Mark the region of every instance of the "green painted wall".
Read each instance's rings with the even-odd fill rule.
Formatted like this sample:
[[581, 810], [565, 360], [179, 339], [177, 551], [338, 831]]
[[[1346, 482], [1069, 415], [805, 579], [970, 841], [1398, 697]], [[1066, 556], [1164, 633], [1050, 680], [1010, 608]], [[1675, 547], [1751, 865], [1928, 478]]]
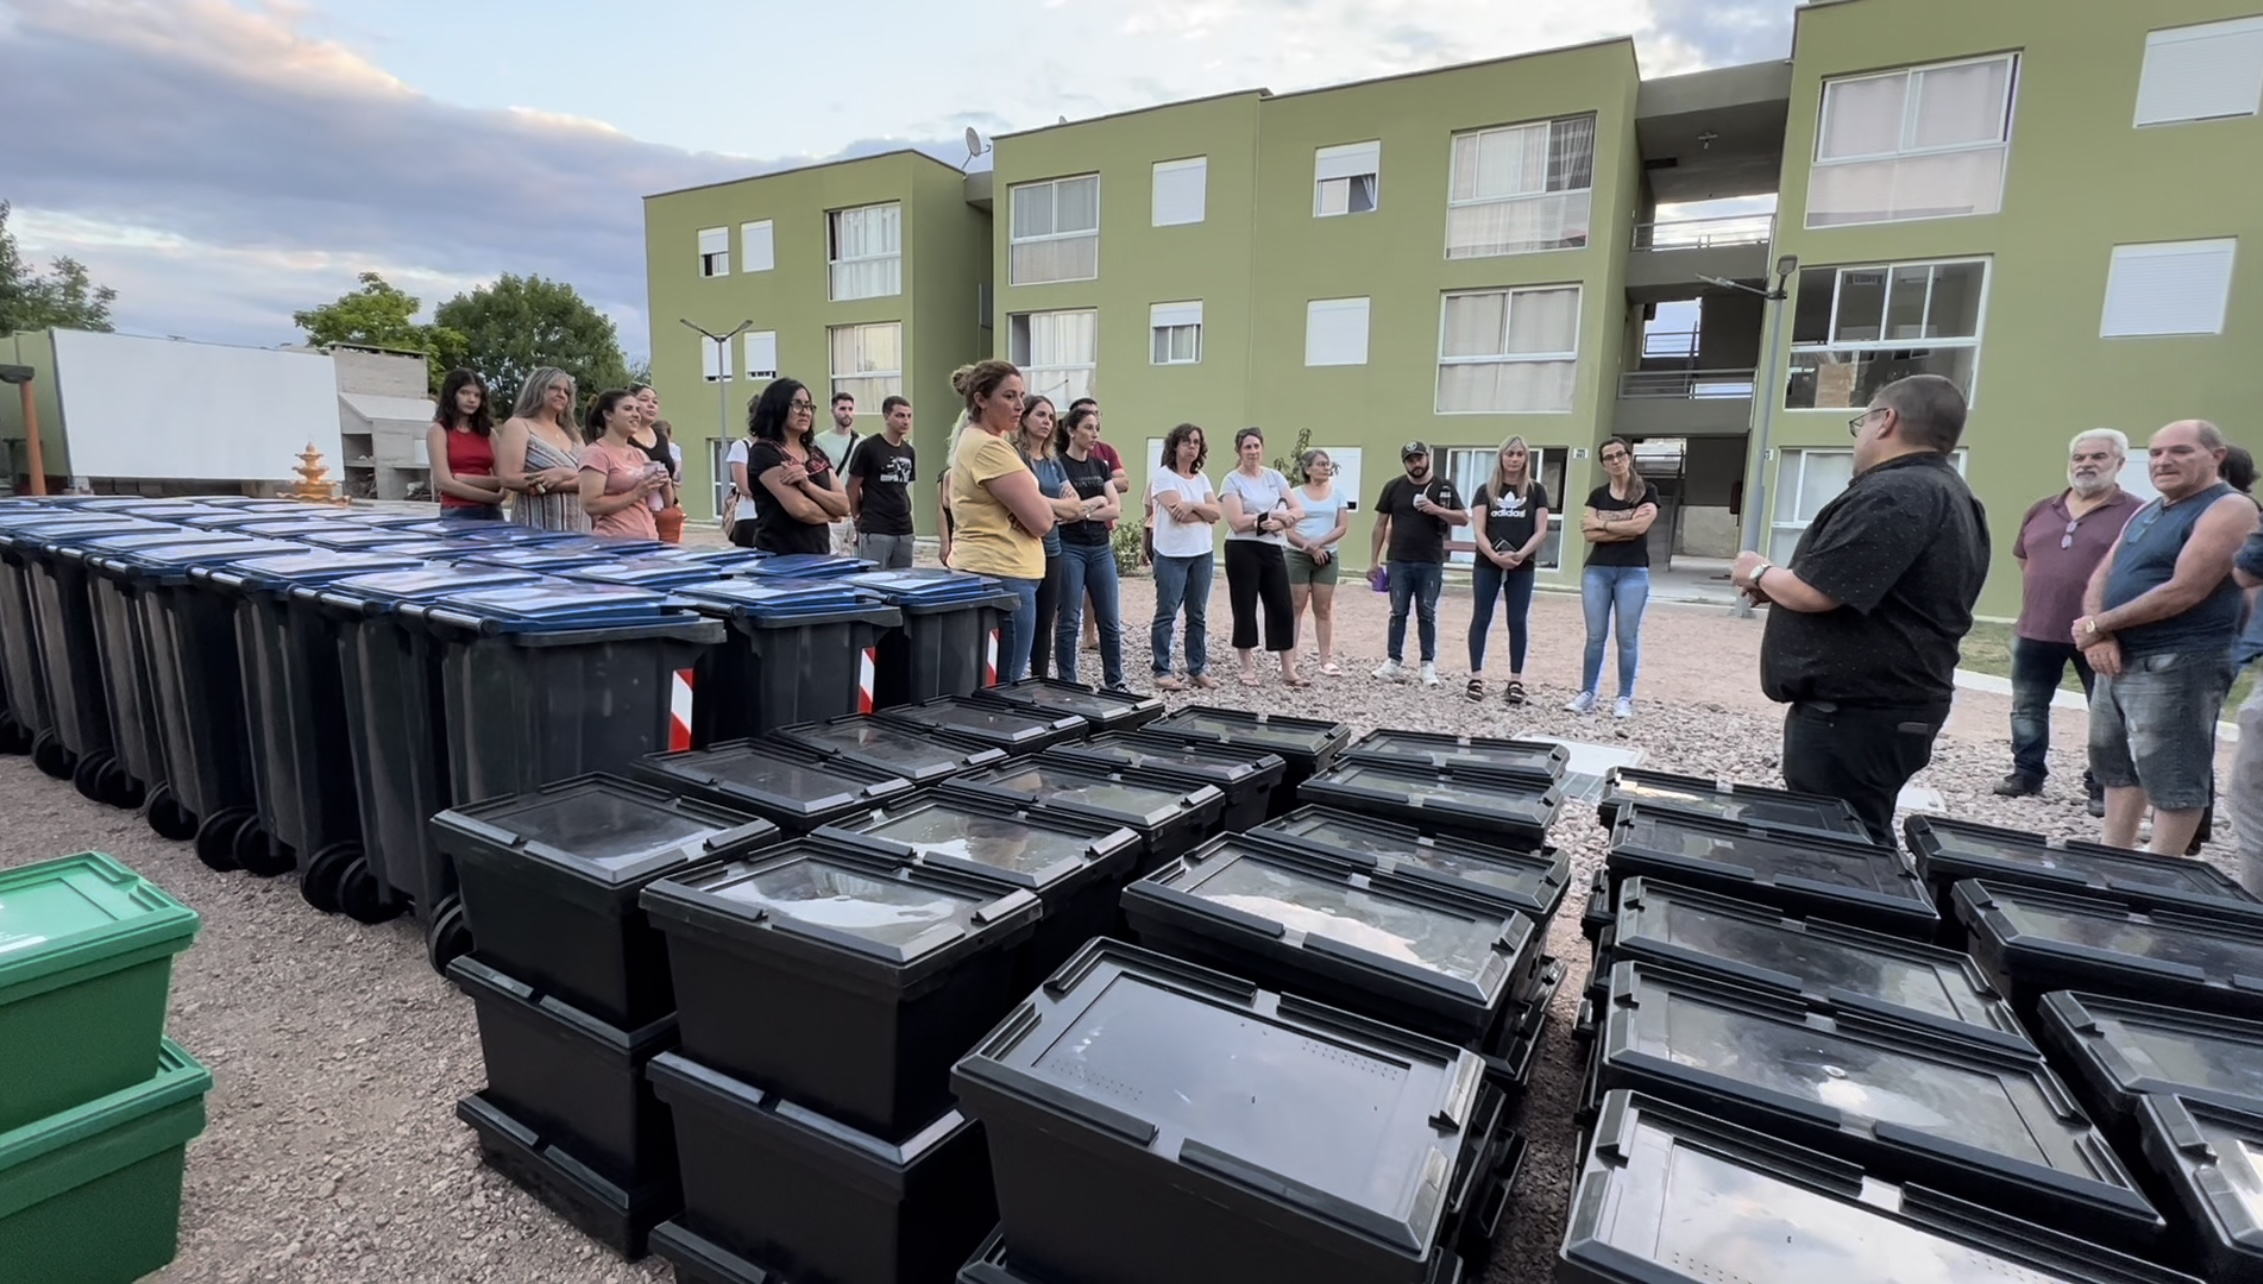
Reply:
[[[1966, 434], [1970, 479], [1991, 512], [1996, 560], [1981, 611], [2004, 618], [2018, 611], [2019, 573], [2009, 551], [2018, 518], [2032, 501], [2063, 486], [2064, 446], [2076, 431], [2101, 425], [2125, 430], [2139, 448], [2159, 425], [2183, 417], [2213, 418], [2235, 439], [2255, 442], [2254, 412], [2263, 399], [2263, 179], [2263, 118], [2139, 128], [2132, 125], [2149, 30], [2256, 14], [2258, 0], [2171, 0], [2145, 5], [2087, 5], [2080, 23], [2051, 0], [1849, 0], [1798, 10], [1794, 88], [1781, 193], [1778, 248], [1813, 266], [1978, 256], [1992, 257], [1973, 406]], [[1803, 227], [1824, 79], [2006, 51], [2022, 53], [2001, 214], [1810, 231]], [[2111, 254], [2117, 244], [2242, 237], [2223, 335], [2102, 340], [2099, 335]], [[1847, 411], [1780, 411], [1775, 432], [1778, 446], [1847, 446]]]
[[[692, 520], [706, 519], [713, 480], [709, 442], [743, 434], [746, 412], [761, 386], [745, 379], [743, 341], [734, 341], [733, 378], [726, 390], [728, 432], [719, 427], [716, 386], [702, 377], [702, 339], [678, 322], [684, 317], [719, 333], [751, 319], [755, 329], [777, 332], [779, 372], [808, 384], [823, 404], [830, 392], [829, 327], [893, 320], [904, 323], [904, 390], [924, 412], [917, 441], [924, 455], [940, 456], [950, 369], [981, 351], [975, 325], [977, 287], [988, 272], [982, 213], [965, 205], [959, 171], [922, 154], [905, 151], [646, 198], [646, 231], [654, 380], [686, 452], [685, 491]], [[831, 210], [893, 201], [903, 204], [901, 295], [836, 303], [830, 300], [826, 217]], [[740, 226], [763, 218], [773, 221], [773, 270], [743, 272]], [[713, 279], [700, 276], [697, 233], [719, 225], [730, 230], [731, 274]], [[878, 431], [879, 405], [860, 405], [860, 431]], [[932, 524], [932, 513], [923, 513], [921, 529]]]
[[[40, 329], [0, 337], [0, 363], [33, 367], [34, 405], [39, 420], [44, 469], [50, 479], [67, 480], [69, 473], [68, 448], [62, 414], [52, 332]], [[7, 442], [6, 454], [0, 454], [0, 461], [21, 475], [30, 463], [22, 445], [26, 436], [20, 387], [0, 384], [0, 441]]]
[[919, 287], [906, 329], [906, 396], [913, 399], [919, 482], [912, 504], [919, 533], [937, 535], [936, 480], [949, 463], [949, 434], [961, 405], [949, 382], [954, 369], [989, 355], [992, 334], [979, 303], [991, 277], [991, 215], [965, 202], [965, 176], [948, 166], [927, 163], [914, 169], [916, 222], [914, 255], [918, 264]]

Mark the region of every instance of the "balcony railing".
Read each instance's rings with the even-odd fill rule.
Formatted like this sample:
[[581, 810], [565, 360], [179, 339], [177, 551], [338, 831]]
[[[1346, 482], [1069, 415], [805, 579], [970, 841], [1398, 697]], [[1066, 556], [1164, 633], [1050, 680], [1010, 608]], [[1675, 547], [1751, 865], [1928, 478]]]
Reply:
[[1635, 225], [1633, 247], [1638, 252], [1769, 244], [1773, 239], [1774, 217], [1771, 213], [1664, 221]]
[[1745, 368], [1665, 371], [1635, 371], [1622, 374], [1618, 394], [1621, 399], [1717, 400], [1750, 399], [1754, 391], [1757, 370]]

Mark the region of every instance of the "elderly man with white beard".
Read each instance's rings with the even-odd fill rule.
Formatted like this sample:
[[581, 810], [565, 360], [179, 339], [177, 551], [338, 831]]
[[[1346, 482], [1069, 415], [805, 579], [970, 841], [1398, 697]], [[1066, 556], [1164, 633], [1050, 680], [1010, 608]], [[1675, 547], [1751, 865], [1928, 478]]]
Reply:
[[[2067, 490], [2037, 501], [2025, 514], [2013, 550], [2023, 570], [2023, 601], [2012, 644], [2011, 772], [1995, 786], [1995, 794], [2014, 797], [2041, 793], [2046, 776], [2052, 700], [2071, 662], [2088, 698], [2095, 673], [2070, 636], [2071, 625], [2083, 612], [2083, 590], [2141, 501], [2117, 484], [2127, 458], [2128, 438], [2120, 431], [2101, 428], [2079, 434], [2070, 444]], [[2091, 815], [2103, 816], [2103, 792], [2086, 770], [2085, 781]]]

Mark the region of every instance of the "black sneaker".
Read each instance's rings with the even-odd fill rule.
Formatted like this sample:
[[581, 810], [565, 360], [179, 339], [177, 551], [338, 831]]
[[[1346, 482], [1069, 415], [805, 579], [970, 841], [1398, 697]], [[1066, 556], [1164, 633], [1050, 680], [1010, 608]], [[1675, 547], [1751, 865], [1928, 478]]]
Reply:
[[2038, 795], [2042, 792], [2042, 779], [2016, 772], [2007, 775], [1994, 786], [1993, 793], [1998, 796], [2009, 797], [2018, 797]]
[[2102, 819], [2106, 813], [2106, 806], [2103, 788], [2092, 783], [2088, 790], [2087, 805], [2087, 811], [2090, 817]]

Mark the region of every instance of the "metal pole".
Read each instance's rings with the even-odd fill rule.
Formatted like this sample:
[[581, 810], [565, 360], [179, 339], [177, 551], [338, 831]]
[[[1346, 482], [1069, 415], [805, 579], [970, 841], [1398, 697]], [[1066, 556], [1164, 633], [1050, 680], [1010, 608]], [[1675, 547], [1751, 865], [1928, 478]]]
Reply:
[[745, 320], [728, 333], [719, 335], [684, 318], [679, 318], [679, 322], [701, 334], [704, 338], [715, 343], [718, 351], [716, 360], [720, 440], [727, 442], [732, 438], [728, 399], [728, 379], [725, 374], [729, 342], [752, 327], [754, 323], [751, 319]]
[[1767, 295], [1770, 311], [1763, 368], [1755, 393], [1758, 404], [1755, 433], [1757, 449], [1753, 477], [1747, 504], [1745, 550], [1759, 552], [1766, 521], [1767, 476], [1776, 404], [1782, 394], [1777, 377], [1778, 351], [1786, 291], [1780, 288]]

